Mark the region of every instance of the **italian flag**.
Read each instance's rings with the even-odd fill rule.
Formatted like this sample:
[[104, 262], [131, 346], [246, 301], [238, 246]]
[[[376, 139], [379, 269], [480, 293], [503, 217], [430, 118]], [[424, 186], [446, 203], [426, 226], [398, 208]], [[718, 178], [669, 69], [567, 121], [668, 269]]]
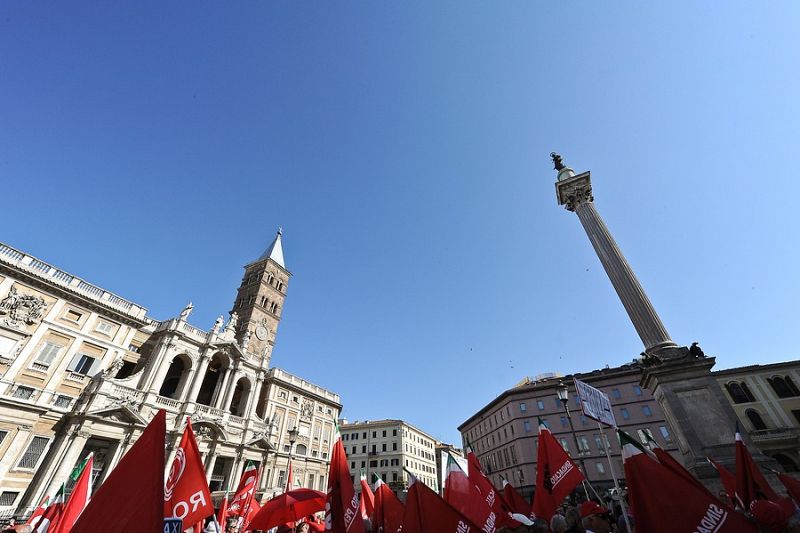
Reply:
[[49, 505], [50, 500], [50, 496], [48, 494], [42, 501], [29, 518], [26, 523], [26, 525], [30, 525], [34, 528], [39, 521], [46, 510]]
[[63, 482], [50, 504], [41, 516], [34, 531], [36, 533], [54, 532], [56, 529], [61, 519], [63, 512], [65, 500], [65, 486]]
[[80, 515], [88, 504], [91, 497], [91, 482], [93, 463], [93, 453], [90, 453], [84, 461], [75, 468], [71, 477], [76, 475], [77, 481], [70, 496], [65, 505], [61, 519], [55, 529], [55, 533], [68, 533], [72, 528]]

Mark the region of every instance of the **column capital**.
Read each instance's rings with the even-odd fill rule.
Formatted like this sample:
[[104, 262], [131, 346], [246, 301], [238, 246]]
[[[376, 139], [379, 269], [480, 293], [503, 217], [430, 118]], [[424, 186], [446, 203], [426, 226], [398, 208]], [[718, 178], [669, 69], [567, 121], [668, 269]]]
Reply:
[[555, 184], [557, 195], [559, 205], [564, 205], [567, 210], [574, 211], [581, 204], [593, 201], [590, 172], [588, 171], [583, 173], [557, 181]]

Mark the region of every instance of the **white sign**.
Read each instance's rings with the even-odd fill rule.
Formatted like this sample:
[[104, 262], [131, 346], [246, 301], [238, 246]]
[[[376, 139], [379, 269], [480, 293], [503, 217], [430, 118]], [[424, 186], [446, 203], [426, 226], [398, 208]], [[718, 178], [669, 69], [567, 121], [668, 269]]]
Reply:
[[606, 394], [599, 390], [579, 380], [575, 379], [574, 381], [577, 392], [580, 398], [583, 414], [588, 417], [611, 426], [616, 427], [616, 423], [610, 400]]

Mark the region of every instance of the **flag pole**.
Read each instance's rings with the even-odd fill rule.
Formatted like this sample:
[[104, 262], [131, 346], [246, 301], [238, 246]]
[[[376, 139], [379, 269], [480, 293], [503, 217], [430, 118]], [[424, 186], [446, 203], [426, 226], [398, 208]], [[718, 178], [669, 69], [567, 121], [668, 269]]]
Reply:
[[632, 532], [623, 495], [621, 493], [618, 481], [610, 455], [609, 447], [607, 438], [601, 423], [598, 421], [598, 427], [604, 441], [603, 446], [605, 450], [610, 472], [618, 495], [627, 531]]

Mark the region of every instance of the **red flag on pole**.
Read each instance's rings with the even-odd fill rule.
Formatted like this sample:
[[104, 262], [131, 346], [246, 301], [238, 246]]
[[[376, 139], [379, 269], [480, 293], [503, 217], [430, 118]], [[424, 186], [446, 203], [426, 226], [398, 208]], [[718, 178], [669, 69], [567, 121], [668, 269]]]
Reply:
[[68, 533], [88, 504], [91, 497], [91, 482], [93, 463], [93, 455], [91, 452], [84, 463], [83, 468], [73, 489], [64, 507], [61, 520], [53, 531], [56, 533]]
[[366, 476], [363, 472], [361, 472], [360, 479], [361, 488], [360, 505], [360, 509], [363, 519], [369, 519], [374, 514], [375, 497], [367, 481]]
[[40, 519], [37, 523], [35, 530], [34, 528], [35, 533], [42, 533], [55, 531], [62, 516], [65, 500], [65, 485], [62, 484], [50, 504], [42, 514]]
[[769, 485], [753, 460], [742, 439], [737, 422], [735, 435], [736, 469], [736, 493], [738, 497], [743, 505], [745, 510], [749, 510], [752, 502], [760, 498], [759, 494], [771, 501], [776, 502], [780, 499]]
[[25, 524], [34, 527], [40, 521], [42, 516], [45, 512], [48, 506], [49, 506], [50, 498], [49, 496], [45, 496], [40, 505], [36, 508], [32, 514], [28, 519]]
[[335, 436], [328, 477], [328, 488], [326, 498], [325, 531], [339, 533], [364, 533], [364, 526], [359, 511], [359, 501], [354, 489], [352, 481], [350, 477], [345, 450], [341, 441], [338, 425], [335, 425]]
[[228, 510], [228, 496], [226, 491], [217, 515], [217, 522], [220, 528], [224, 531], [226, 527], [227, 518]]
[[405, 510], [402, 526], [402, 533], [439, 533], [443, 532], [466, 533], [480, 533], [481, 529], [454, 508], [429, 488], [419, 481], [412, 481], [407, 494]]
[[709, 457], [707, 459], [710, 463], [718, 472], [725, 491], [728, 497], [728, 504], [734, 507], [738, 506], [743, 508], [743, 504], [738, 499], [736, 493], [736, 477], [727, 469], [722, 465]]
[[184, 526], [194, 524], [207, 517], [214, 514], [214, 510], [203, 464], [193, 432], [190, 420], [187, 417], [187, 424], [176, 452], [175, 457], [169, 470], [164, 489], [164, 517], [182, 518]]
[[[470, 449], [467, 456], [468, 464], [468, 477], [470, 482], [477, 490], [480, 496], [496, 516], [498, 526], [513, 528], [517, 527], [521, 524], [511, 518], [512, 511], [490, 481], [485, 475], [479, 462], [473, 451]], [[522, 514], [522, 519], [527, 520], [527, 514]]]
[[376, 483], [374, 492], [375, 498], [372, 520], [373, 531], [376, 533], [397, 533], [398, 529], [402, 526], [402, 522], [404, 513], [404, 506], [396, 496], [383, 481], [379, 479]]
[[[452, 456], [448, 452], [447, 473], [445, 481], [444, 500], [457, 511], [475, 524], [481, 524], [484, 533], [491, 533], [495, 531], [498, 520], [498, 516], [493, 509], [491, 503], [485, 499], [478, 488], [461, 468]], [[468, 468], [472, 471], [473, 465], [468, 462]]]
[[783, 473], [775, 472], [782, 484], [786, 487], [787, 491], [792, 498], [800, 505], [800, 480], [791, 477]]
[[628, 486], [628, 496], [635, 518], [637, 531], [645, 531], [649, 533], [673, 533], [679, 531], [705, 531], [717, 533], [756, 533], [757, 528], [741, 514], [733, 511], [683, 476], [647, 455], [641, 445], [624, 432], [618, 430], [622, 447], [625, 476]]
[[503, 489], [504, 499], [513, 512], [523, 515], [529, 515], [531, 506], [508, 481], [504, 479], [503, 482]]
[[163, 531], [164, 490], [166, 411], [160, 410], [106, 480], [99, 488], [89, 504], [81, 515], [70, 533], [96, 533], [100, 531], [113, 531], [117, 533], [140, 533], [144, 531]]
[[532, 508], [534, 515], [538, 518], [543, 518], [549, 521], [557, 508], [563, 501], [585, 478], [572, 461], [567, 453], [552, 435], [550, 431], [540, 419], [537, 459], [537, 469], [536, 488]]
[[254, 495], [258, 473], [257, 469], [252, 461], [248, 461], [240, 479], [237, 489], [228, 506], [228, 515], [235, 516], [241, 516], [246, 510], [247, 505]]

